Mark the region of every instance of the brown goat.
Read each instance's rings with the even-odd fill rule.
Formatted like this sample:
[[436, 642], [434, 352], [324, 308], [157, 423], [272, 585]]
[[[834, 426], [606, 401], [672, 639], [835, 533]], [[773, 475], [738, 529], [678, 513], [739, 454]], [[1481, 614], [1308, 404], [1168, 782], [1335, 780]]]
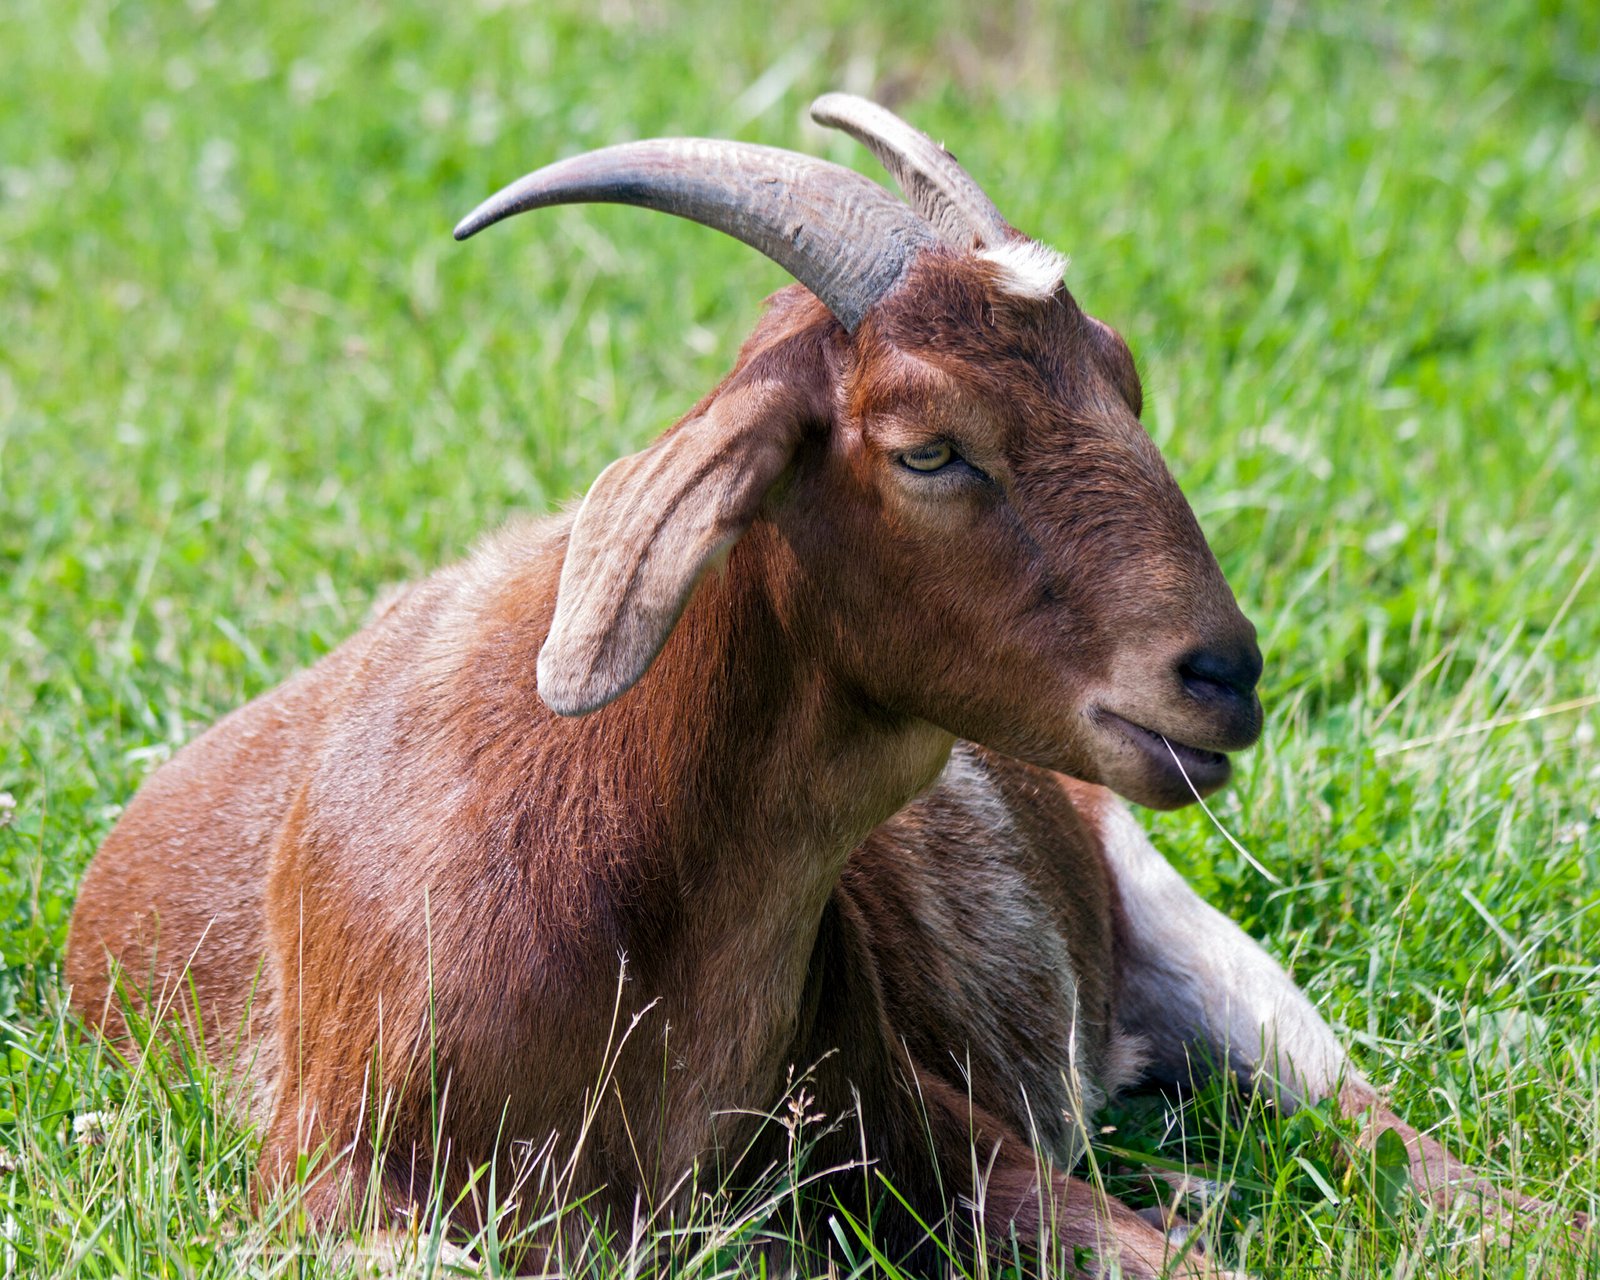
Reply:
[[[871, 103], [830, 95], [814, 111], [865, 141], [894, 172], [916, 211], [852, 171], [770, 148], [679, 139], [610, 148], [533, 173], [466, 221], [458, 236], [528, 207], [601, 198], [669, 210], [740, 236], [792, 271], [725, 381], [651, 447], [605, 470], [576, 515], [515, 524], [405, 594], [324, 661], [218, 723], [149, 779], [87, 871], [66, 958], [76, 1009], [120, 1035], [116, 973], [152, 1001], [171, 1000], [219, 1061], [241, 1040], [265, 1134], [264, 1184], [291, 1177], [301, 1152], [334, 1150], [337, 1171], [309, 1191], [314, 1214], [336, 1217], [370, 1177], [396, 1210], [424, 1196], [435, 1160], [454, 1191], [472, 1168], [530, 1145], [556, 1153], [571, 1194], [617, 1213], [669, 1202], [695, 1167], [719, 1162], [754, 1176], [772, 1159], [770, 1124], [792, 1070], [810, 1068], [817, 1107], [855, 1121], [823, 1141], [819, 1167], [872, 1159], [923, 1221], [992, 1240], [1083, 1247], [1137, 1275], [1206, 1271], [1203, 1258], [1170, 1259], [1166, 1233], [1066, 1173], [1083, 1149], [1084, 1117], [1111, 1091], [1146, 1077], [1186, 1079], [1191, 1059], [1226, 1063], [1294, 1101], [1344, 1087], [1351, 1109], [1372, 1103], [1332, 1035], [1280, 968], [1174, 875], [1105, 786], [1139, 803], [1170, 808], [1218, 786], [1260, 729], [1258, 648], [1187, 504], [1139, 422], [1140, 385], [1124, 341], [1073, 302], [1055, 254], [1018, 235], [943, 149]], [[924, 1227], [890, 1203], [879, 1228], [894, 1249], [927, 1249]], [[1407, 1129], [1421, 1173], [1443, 1188], [1457, 1172]], [[833, 1193], [859, 1204], [860, 1170], [834, 1175]]]

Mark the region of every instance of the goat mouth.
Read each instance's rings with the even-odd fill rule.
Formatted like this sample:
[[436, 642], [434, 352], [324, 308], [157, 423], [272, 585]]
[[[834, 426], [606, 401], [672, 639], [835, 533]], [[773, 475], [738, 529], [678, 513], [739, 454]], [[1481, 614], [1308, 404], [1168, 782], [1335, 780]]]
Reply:
[[1162, 776], [1167, 783], [1181, 790], [1206, 794], [1223, 785], [1231, 774], [1231, 763], [1228, 754], [1187, 744], [1101, 708], [1097, 717], [1104, 726], [1116, 732], [1133, 746]]

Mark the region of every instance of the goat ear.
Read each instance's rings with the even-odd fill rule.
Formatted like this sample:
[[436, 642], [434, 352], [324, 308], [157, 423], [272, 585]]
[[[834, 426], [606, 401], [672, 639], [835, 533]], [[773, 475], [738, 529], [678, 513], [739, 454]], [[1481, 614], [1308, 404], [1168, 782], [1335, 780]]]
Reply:
[[543, 701], [560, 715], [583, 715], [617, 698], [641, 678], [663, 646], [707, 567], [733, 545], [753, 520], [768, 490], [788, 465], [806, 421], [805, 397], [780, 382], [750, 380], [725, 386], [702, 413], [684, 420], [649, 448], [611, 464], [595, 481], [575, 518], [561, 574], [553, 622], [538, 659], [538, 690]]

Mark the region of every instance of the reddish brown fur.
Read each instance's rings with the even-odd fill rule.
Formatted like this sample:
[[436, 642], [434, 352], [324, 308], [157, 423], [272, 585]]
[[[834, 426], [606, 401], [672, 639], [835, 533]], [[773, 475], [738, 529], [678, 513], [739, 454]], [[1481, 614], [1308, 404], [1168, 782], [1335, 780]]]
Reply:
[[[448, 1082], [445, 1126], [457, 1170], [506, 1150], [506, 1138], [571, 1141], [609, 1043], [620, 957], [628, 957], [622, 1016], [649, 1009], [619, 1057], [571, 1183], [630, 1205], [637, 1187], [659, 1196], [698, 1160], [747, 1142], [745, 1113], [774, 1106], [786, 1071], [860, 1033], [876, 983], [911, 984], [884, 942], [879, 975], [867, 949], [905, 924], [862, 903], [907, 888], [881, 832], [840, 880], [853, 847], [937, 775], [957, 733], [1093, 777], [1099, 765], [1082, 724], [1085, 685], [1108, 679], [1125, 622], [1162, 614], [1163, 669], [1221, 620], [1231, 644], [1246, 630], [1185, 505], [1126, 404], [1126, 363], [1066, 296], [1025, 306], [995, 294], [982, 263], [937, 253], [853, 340], [801, 289], [780, 294], [728, 380], [673, 432], [695, 431], [747, 388], [771, 383], [795, 393], [729, 438], [780, 452], [782, 480], [731, 517], [749, 530], [699, 588], [647, 675], [612, 705], [576, 720], [550, 715], [535, 683], [570, 524], [513, 526], [469, 561], [418, 586], [325, 662], [216, 726], [150, 780], [90, 868], [75, 917], [68, 962], [78, 1009], [116, 1026], [105, 957], [159, 995], [189, 966], [210, 1044], [225, 1044], [264, 965], [248, 1041], [272, 1090], [263, 1170], [270, 1182], [324, 1140], [364, 1169], [373, 1107], [384, 1108], [396, 1201], [411, 1195], [411, 1153], [431, 1148], [434, 1079]], [[995, 484], [931, 506], [883, 470], [891, 451], [933, 431], [958, 438]], [[1100, 1028], [1108, 1027], [1103, 891], [1061, 901]], [[894, 1141], [922, 1153], [901, 1086], [917, 1071], [880, 1027], [851, 1084], [875, 1075]], [[847, 1027], [801, 1017], [832, 937], [853, 992]], [[1255, 732], [1179, 702], [1177, 718], [1197, 737], [1245, 740]], [[903, 1035], [920, 1053], [961, 1030], [962, 1008]], [[678, 477], [669, 509], [709, 482], [698, 472]], [[1022, 1040], [973, 1047], [995, 1060], [1030, 1047]], [[1064, 684], [1058, 707], [1037, 695], [1052, 680]], [[926, 865], [958, 856], [947, 837]], [[1021, 689], [1043, 717], [1013, 706]], [[1009, 1116], [1014, 1098], [983, 1098]]]
[[[569, 1192], [621, 1211], [671, 1200], [690, 1169], [743, 1152], [793, 1069], [821, 1062], [814, 1087], [832, 1116], [859, 1104], [866, 1145], [930, 1223], [980, 1197], [989, 1237], [1036, 1236], [1042, 1204], [1059, 1240], [1095, 1245], [1146, 1275], [1167, 1250], [1162, 1234], [1057, 1169], [1039, 1185], [1034, 1141], [1065, 1168], [1076, 1153], [1083, 1107], [1127, 1077], [1132, 1046], [1118, 1030], [1113, 889], [1092, 828], [1046, 768], [1104, 782], [1151, 804], [1187, 800], [1170, 767], [1102, 717], [1109, 708], [1204, 749], [1246, 746], [1260, 727], [1255, 698], [1184, 683], [1184, 655], [1221, 651], [1253, 674], [1253, 640], [1187, 506], [1136, 419], [1140, 392], [1123, 344], [1066, 295], [1027, 304], [999, 293], [982, 261], [934, 251], [851, 337], [802, 289], [780, 293], [725, 383], [650, 450], [600, 479], [580, 516], [514, 526], [408, 593], [324, 662], [219, 723], [151, 777], [95, 859], [83, 884], [67, 953], [75, 1007], [118, 1032], [107, 957], [155, 999], [192, 977], [209, 1050], [222, 1059], [251, 1003], [245, 1037], [267, 1132], [261, 1171], [271, 1186], [322, 1143], [341, 1157], [312, 1206], [330, 1216], [373, 1161], [374, 1115], [383, 1114], [383, 1194], [397, 1207], [413, 1201], [434, 1158], [447, 1158], [451, 1186], [474, 1164], [551, 1140]], [[992, 478], [930, 497], [894, 458], [929, 437], [950, 438]], [[541, 700], [540, 651], [572, 689], [624, 695], [579, 719], [554, 716]], [[970, 1181], [972, 1143], [996, 1159], [983, 1189]], [[1033, 764], [965, 748], [931, 793], [958, 736]], [[613, 1072], [584, 1129], [592, 1091], [609, 1054]], [[907, 1249], [921, 1236], [907, 1219], [885, 1227]], [[862, 1135], [846, 1131], [834, 1156], [858, 1157]], [[735, 538], [724, 564], [693, 580]]]

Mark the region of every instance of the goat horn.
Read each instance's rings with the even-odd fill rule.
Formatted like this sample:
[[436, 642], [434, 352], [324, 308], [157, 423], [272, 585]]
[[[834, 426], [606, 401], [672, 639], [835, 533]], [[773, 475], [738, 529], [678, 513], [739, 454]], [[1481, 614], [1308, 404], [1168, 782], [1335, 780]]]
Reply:
[[454, 228], [455, 239], [463, 240], [499, 220], [521, 212], [564, 203], [601, 202], [630, 204], [674, 214], [727, 233], [765, 254], [813, 292], [852, 333], [870, 308], [898, 284], [914, 257], [937, 239], [926, 222], [882, 187], [842, 166], [776, 148], [723, 140], [655, 139], [617, 145], [563, 160], [535, 171], [490, 197]]
[[988, 196], [944, 147], [885, 108], [866, 99], [850, 94], [828, 93], [815, 100], [810, 114], [818, 124], [842, 130], [867, 147], [891, 174], [913, 207], [930, 223], [945, 242], [962, 249], [989, 248], [1011, 239], [1011, 228]]

